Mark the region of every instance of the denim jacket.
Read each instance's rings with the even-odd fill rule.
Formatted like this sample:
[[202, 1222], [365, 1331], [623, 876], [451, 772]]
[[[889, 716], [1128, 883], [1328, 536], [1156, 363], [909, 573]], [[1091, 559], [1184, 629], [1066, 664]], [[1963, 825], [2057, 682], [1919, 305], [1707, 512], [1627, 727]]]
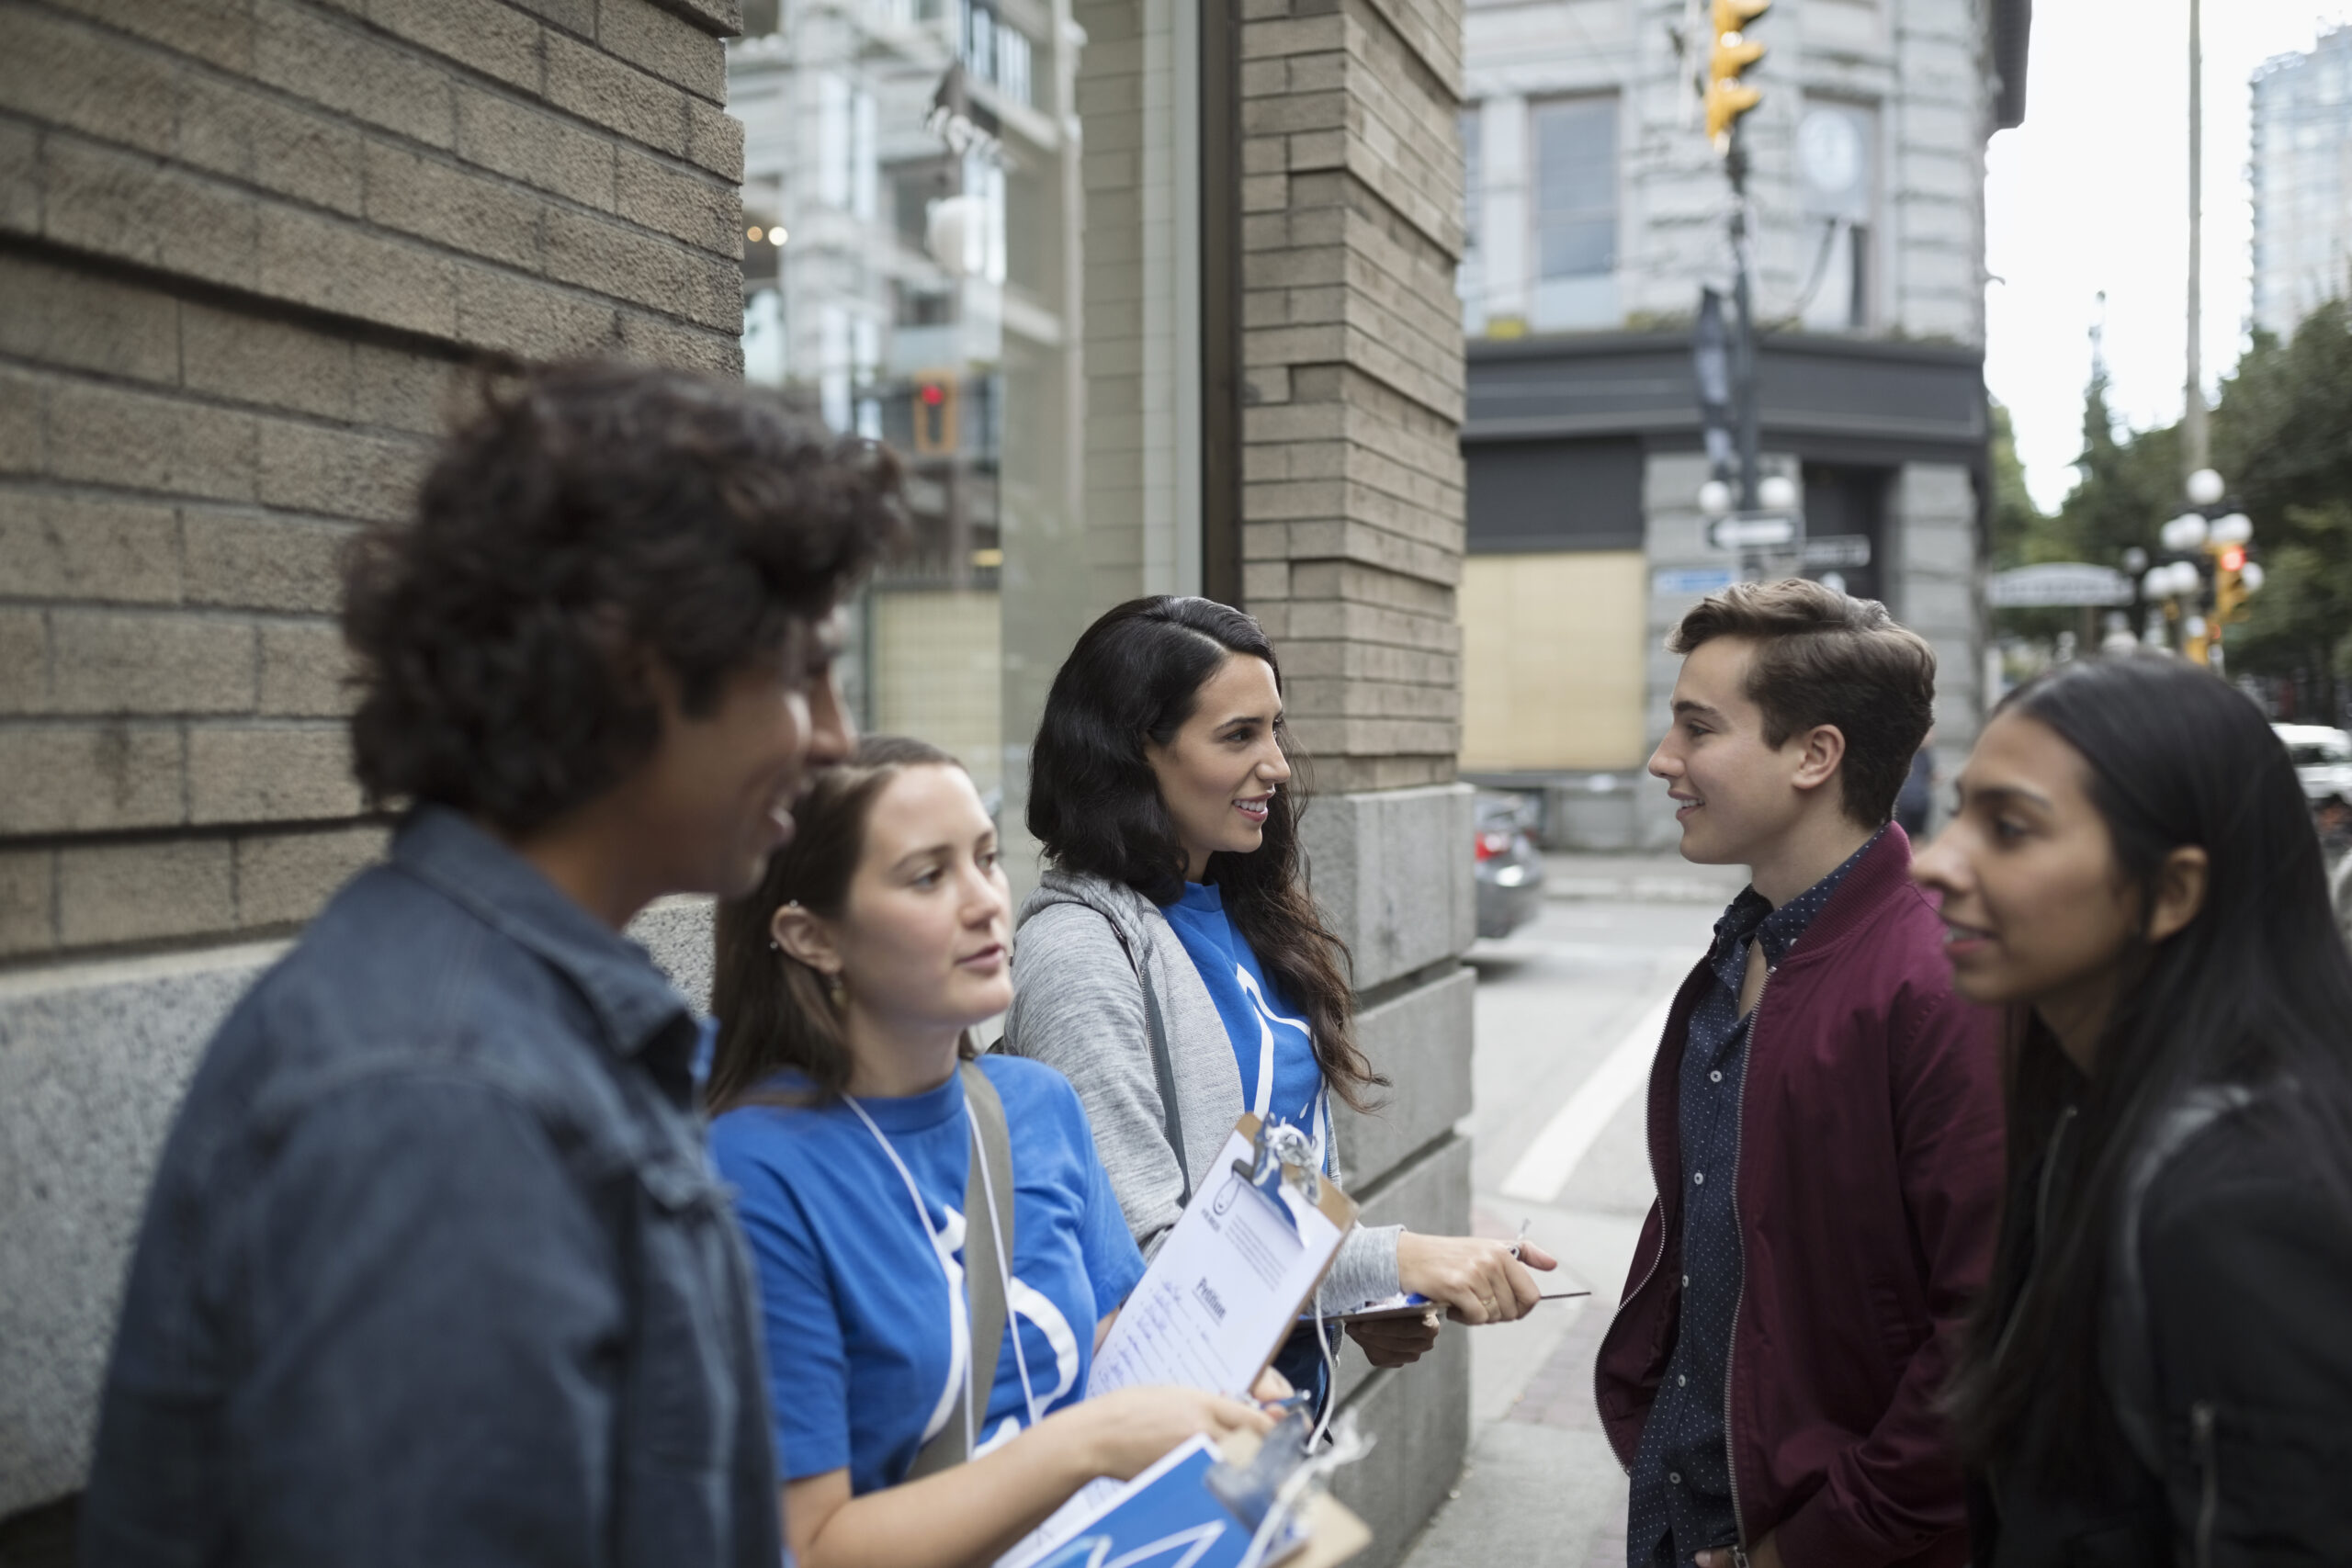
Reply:
[[239, 1005], [208, 1050], [166, 1144], [132, 1260], [79, 1524], [85, 1563], [775, 1564], [782, 1549], [752, 1284], [729, 1205], [707, 1167], [694, 1100], [695, 1020], [640, 949], [601, 925], [508, 849], [457, 813], [419, 809], [397, 836], [390, 862], [356, 877]]

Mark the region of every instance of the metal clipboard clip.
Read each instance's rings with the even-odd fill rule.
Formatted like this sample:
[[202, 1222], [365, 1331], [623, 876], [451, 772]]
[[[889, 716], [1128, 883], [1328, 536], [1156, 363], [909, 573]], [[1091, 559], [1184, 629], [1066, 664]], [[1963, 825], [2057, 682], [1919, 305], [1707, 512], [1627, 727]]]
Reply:
[[1285, 1182], [1294, 1187], [1309, 1208], [1317, 1207], [1322, 1200], [1322, 1179], [1316, 1166], [1315, 1151], [1309, 1139], [1295, 1127], [1261, 1121], [1254, 1134], [1249, 1156], [1232, 1161], [1232, 1171], [1265, 1197], [1295, 1229], [1295, 1221], [1280, 1197], [1280, 1189]]
[[1373, 1441], [1359, 1432], [1352, 1412], [1341, 1416], [1320, 1452], [1310, 1454], [1306, 1445], [1314, 1427], [1309, 1411], [1299, 1409], [1286, 1416], [1246, 1461], [1221, 1460], [1204, 1477], [1206, 1488], [1239, 1523], [1252, 1532], [1241, 1568], [1282, 1562], [1305, 1545], [1311, 1533], [1317, 1498], [1327, 1493], [1334, 1472], [1368, 1453]]

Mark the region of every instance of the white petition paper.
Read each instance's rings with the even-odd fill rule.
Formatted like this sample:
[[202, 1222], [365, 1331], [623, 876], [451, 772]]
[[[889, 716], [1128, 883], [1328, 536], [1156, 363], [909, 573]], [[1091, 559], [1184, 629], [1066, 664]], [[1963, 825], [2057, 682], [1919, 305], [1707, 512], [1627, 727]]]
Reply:
[[1278, 1189], [1289, 1220], [1232, 1168], [1250, 1158], [1252, 1141], [1237, 1130], [1119, 1314], [1091, 1369], [1089, 1396], [1135, 1385], [1166, 1384], [1243, 1396], [1295, 1325], [1297, 1314], [1321, 1279], [1343, 1237], [1343, 1231], [1285, 1180]]

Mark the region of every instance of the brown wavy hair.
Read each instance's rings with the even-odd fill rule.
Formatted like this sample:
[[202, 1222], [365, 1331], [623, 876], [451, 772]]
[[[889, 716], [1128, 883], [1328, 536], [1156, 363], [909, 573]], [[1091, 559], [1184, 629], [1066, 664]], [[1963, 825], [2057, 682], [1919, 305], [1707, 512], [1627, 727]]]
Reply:
[[[1027, 824], [1057, 870], [1094, 875], [1132, 887], [1165, 908], [1182, 896], [1188, 861], [1146, 753], [1147, 744], [1167, 745], [1193, 714], [1203, 684], [1237, 653], [1265, 660], [1281, 689], [1281, 671], [1272, 644], [1254, 617], [1205, 598], [1159, 596], [1130, 601], [1106, 613], [1083, 634], [1055, 678], [1032, 754]], [[1387, 1086], [1355, 1041], [1348, 950], [1325, 921], [1307, 884], [1297, 824], [1310, 795], [1308, 761], [1279, 720], [1275, 729], [1294, 778], [1272, 795], [1261, 847], [1252, 853], [1213, 852], [1204, 874], [1271, 981], [1309, 1021], [1312, 1048], [1328, 1086], [1355, 1111], [1373, 1109], [1372, 1089]]]
[[[746, 897], [720, 903], [717, 913], [712, 1010], [719, 1026], [706, 1099], [712, 1114], [775, 1097], [795, 1104], [828, 1099], [844, 1092], [854, 1065], [824, 976], [774, 943], [770, 931], [775, 912], [790, 902], [828, 921], [842, 919], [851, 885], [864, 853], [870, 811], [888, 784], [909, 768], [963, 765], [938, 747], [909, 738], [880, 736], [865, 738], [848, 761], [817, 772], [807, 796], [794, 807], [795, 837], [773, 857], [759, 887]], [[808, 1093], [778, 1097], [759, 1092], [763, 1084], [787, 1069], [808, 1080]], [[967, 1059], [977, 1054], [967, 1032], [960, 1049]]]
[[1684, 655], [1722, 636], [1752, 639], [1758, 646], [1747, 677], [1746, 694], [1762, 712], [1764, 742], [1776, 750], [1796, 733], [1823, 724], [1838, 728], [1847, 742], [1839, 780], [1841, 809], [1856, 824], [1875, 828], [1891, 820], [1902, 784], [1931, 726], [1937, 659], [1927, 640], [1894, 620], [1882, 603], [1850, 596], [1810, 580], [1790, 579], [1769, 584], [1736, 583], [1710, 595], [1687, 613], [1665, 643], [1669, 651]]

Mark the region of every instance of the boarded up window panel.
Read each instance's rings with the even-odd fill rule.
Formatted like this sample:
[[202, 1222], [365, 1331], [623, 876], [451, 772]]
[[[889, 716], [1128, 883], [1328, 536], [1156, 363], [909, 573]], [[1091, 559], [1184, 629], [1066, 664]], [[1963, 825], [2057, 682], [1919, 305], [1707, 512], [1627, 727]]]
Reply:
[[1619, 551], [1473, 556], [1465, 563], [1458, 597], [1464, 637], [1464, 727], [1461, 767], [1474, 771], [1621, 770], [1639, 767], [1645, 753], [1646, 566], [1643, 551]]

